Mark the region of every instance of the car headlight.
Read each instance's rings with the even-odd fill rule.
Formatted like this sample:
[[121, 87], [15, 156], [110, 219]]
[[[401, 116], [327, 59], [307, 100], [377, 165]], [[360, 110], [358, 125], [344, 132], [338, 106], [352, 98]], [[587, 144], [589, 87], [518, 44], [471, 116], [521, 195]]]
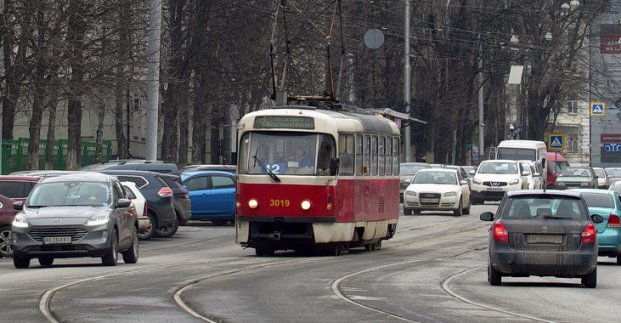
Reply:
[[515, 179], [511, 181], [510, 180], [509, 185], [514, 185], [519, 184], [520, 180], [519, 182], [519, 179]]
[[106, 215], [97, 215], [93, 216], [87, 220], [86, 225], [89, 226], [93, 226], [105, 224], [109, 222], [109, 218], [108, 214], [104, 214]]
[[457, 196], [457, 192], [447, 192], [445, 193], [444, 194], [445, 197], [450, 197]]
[[29, 227], [29, 223], [27, 219], [21, 214], [19, 214], [14, 217], [12, 224], [12, 225], [17, 228], [25, 228]]
[[410, 196], [413, 197], [417, 196], [417, 193], [414, 191], [406, 191], [405, 194], [406, 196]]
[[472, 182], [475, 184], [480, 184], [483, 183], [479, 180], [475, 178], [473, 178]]

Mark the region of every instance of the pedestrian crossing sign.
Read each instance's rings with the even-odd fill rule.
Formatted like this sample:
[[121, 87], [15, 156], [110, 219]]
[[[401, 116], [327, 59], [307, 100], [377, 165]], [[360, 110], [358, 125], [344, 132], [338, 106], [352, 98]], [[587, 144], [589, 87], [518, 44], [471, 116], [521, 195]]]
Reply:
[[605, 102], [592, 102], [591, 104], [590, 115], [593, 116], [605, 116], [606, 106]]
[[558, 134], [549, 134], [548, 137], [548, 150], [551, 151], [562, 151], [564, 147], [565, 139], [565, 134], [560, 134], [556, 133]]

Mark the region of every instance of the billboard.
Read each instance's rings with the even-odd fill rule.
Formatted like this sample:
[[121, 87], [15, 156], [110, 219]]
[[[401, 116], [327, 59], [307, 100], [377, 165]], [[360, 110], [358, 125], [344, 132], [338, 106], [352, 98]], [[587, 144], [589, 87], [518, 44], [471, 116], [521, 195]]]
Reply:
[[600, 24], [600, 54], [621, 54], [621, 44], [620, 40], [621, 36], [621, 25], [617, 24]]
[[619, 134], [601, 134], [600, 142], [601, 156], [601, 162], [606, 163], [621, 163], [621, 133]]

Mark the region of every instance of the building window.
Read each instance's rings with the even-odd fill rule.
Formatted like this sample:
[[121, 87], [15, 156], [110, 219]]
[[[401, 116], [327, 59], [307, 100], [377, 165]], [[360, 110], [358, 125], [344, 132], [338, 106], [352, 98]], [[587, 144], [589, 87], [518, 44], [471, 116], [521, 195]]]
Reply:
[[577, 114], [578, 112], [578, 101], [568, 101], [567, 103], [568, 113], [571, 114]]

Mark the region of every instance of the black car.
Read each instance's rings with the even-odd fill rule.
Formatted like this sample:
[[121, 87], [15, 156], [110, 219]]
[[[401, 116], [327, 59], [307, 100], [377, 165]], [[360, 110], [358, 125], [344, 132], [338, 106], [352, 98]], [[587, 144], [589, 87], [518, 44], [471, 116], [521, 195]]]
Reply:
[[163, 174], [159, 177], [165, 181], [168, 186], [172, 189], [173, 193], [173, 204], [178, 219], [179, 225], [185, 225], [190, 219], [192, 215], [190, 195], [187, 189], [183, 185], [181, 181], [181, 177], [177, 175], [169, 174]]
[[138, 231], [137, 214], [120, 183], [115, 177], [99, 174], [89, 174], [89, 176], [77, 175], [66, 175], [44, 179], [34, 187], [26, 203], [16, 202], [13, 207], [21, 211], [16, 214], [12, 224], [12, 243], [14, 267], [19, 268], [29, 268], [31, 259], [37, 257], [41, 266], [51, 266], [55, 258], [80, 257], [101, 257], [103, 265], [116, 266], [118, 258], [118, 252], [122, 252], [124, 263], [136, 263], [138, 259]]
[[179, 170], [176, 164], [172, 163], [166, 163], [161, 161], [139, 160], [135, 160], [111, 160], [105, 163], [94, 164], [83, 167], [81, 170], [86, 171], [116, 170], [134, 170], [151, 171], [161, 173], [166, 173], [179, 174]]
[[569, 278], [580, 278], [583, 286], [595, 289], [597, 281], [597, 262], [598, 250], [597, 229], [594, 224], [603, 222], [601, 215], [589, 215], [587, 206], [579, 192], [526, 190], [507, 192], [500, 204], [496, 216], [490, 212], [485, 212], [480, 215], [480, 220], [493, 222], [489, 231], [489, 247], [488, 280], [491, 285], [500, 285], [502, 276], [511, 276], [526, 277], [531, 275], [538, 276], [551, 276]]
[[179, 223], [173, 203], [173, 191], [166, 183], [162, 176], [168, 175], [156, 172], [132, 170], [101, 170], [97, 172], [116, 176], [122, 182], [127, 181], [135, 183], [147, 201], [147, 215], [154, 225], [146, 226], [153, 229], [147, 232], [139, 232], [140, 240], [148, 239], [153, 236], [169, 237], [176, 233]]

